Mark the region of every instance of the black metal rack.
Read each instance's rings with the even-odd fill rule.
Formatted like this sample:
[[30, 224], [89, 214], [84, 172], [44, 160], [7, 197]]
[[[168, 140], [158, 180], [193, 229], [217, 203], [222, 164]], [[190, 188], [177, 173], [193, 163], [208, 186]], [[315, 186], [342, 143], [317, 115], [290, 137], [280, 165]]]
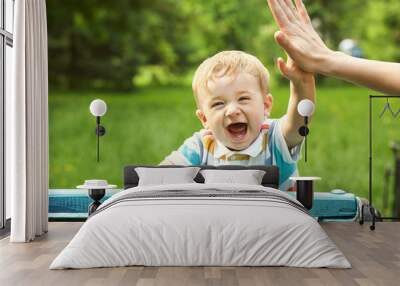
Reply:
[[373, 103], [372, 105], [374, 99], [384, 99], [388, 100], [390, 98], [395, 98], [400, 99], [400, 96], [388, 95], [370, 95], [369, 98], [369, 200], [367, 205], [362, 205], [361, 210], [361, 216], [359, 223], [362, 224], [364, 223], [364, 209], [369, 208], [372, 219], [372, 223], [369, 228], [374, 231], [377, 218], [380, 220], [400, 220], [400, 217], [387, 217], [377, 216], [376, 210], [373, 205], [372, 194], [373, 189], [372, 184], [372, 140], [373, 136], [372, 121], [372, 111]]

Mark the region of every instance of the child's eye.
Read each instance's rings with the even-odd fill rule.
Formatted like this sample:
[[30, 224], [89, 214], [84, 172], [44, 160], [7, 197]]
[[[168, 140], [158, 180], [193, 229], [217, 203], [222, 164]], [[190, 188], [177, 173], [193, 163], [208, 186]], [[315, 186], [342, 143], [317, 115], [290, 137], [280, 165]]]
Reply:
[[216, 102], [212, 104], [211, 107], [212, 108], [216, 107], [220, 107], [223, 106], [224, 103], [222, 102]]
[[239, 98], [239, 101], [243, 101], [250, 100], [250, 97], [246, 96], [243, 96]]

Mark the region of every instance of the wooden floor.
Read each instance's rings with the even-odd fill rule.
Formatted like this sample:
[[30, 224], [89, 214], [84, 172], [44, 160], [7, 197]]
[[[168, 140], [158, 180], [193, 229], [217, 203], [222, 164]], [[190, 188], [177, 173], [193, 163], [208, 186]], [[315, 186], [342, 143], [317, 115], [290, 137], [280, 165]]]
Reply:
[[330, 269], [312, 269], [281, 267], [130, 267], [75, 270], [48, 270], [49, 264], [68, 242], [78, 230], [82, 223], [76, 222], [52, 222], [49, 226], [49, 233], [41, 238], [31, 243], [23, 244], [10, 244], [8, 237], [0, 241], [0, 286], [35, 285], [69, 286], [82, 285], [138, 285], [142, 286], [159, 285], [175, 286], [182, 285], [253, 285], [257, 286], [266, 285], [382, 285], [400, 285], [400, 223], [378, 223], [376, 231], [370, 231], [367, 225], [361, 226], [355, 223], [326, 223], [322, 225], [329, 235], [343, 252], [352, 264], [353, 268], [348, 270]]

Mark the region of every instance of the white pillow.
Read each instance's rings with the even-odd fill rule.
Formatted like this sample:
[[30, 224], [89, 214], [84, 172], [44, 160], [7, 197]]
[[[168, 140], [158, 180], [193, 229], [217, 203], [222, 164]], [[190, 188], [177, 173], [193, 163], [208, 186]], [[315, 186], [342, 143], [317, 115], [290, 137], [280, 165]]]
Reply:
[[257, 185], [261, 185], [264, 176], [266, 172], [261, 170], [231, 170], [211, 169], [201, 170], [200, 172], [204, 178], [206, 183], [231, 183], [242, 184]]
[[200, 169], [199, 167], [192, 167], [170, 168], [156, 168], [138, 167], [134, 169], [137, 173], [139, 178], [138, 186], [154, 185], [177, 184], [190, 183], [195, 183], [193, 179], [195, 178]]

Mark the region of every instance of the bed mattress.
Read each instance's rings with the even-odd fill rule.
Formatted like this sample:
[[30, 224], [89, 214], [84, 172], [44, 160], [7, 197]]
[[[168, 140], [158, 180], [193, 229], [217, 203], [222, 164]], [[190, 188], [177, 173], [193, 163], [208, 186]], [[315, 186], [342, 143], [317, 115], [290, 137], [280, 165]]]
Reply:
[[350, 264], [342, 253], [330, 239], [317, 222], [300, 203], [285, 193], [275, 189], [252, 185], [224, 184], [194, 184], [165, 185], [138, 187], [125, 190], [113, 196], [102, 204], [99, 208], [84, 224], [69, 244], [51, 264], [50, 269], [105, 267], [136, 265], [155, 266], [280, 266], [350, 268]]

